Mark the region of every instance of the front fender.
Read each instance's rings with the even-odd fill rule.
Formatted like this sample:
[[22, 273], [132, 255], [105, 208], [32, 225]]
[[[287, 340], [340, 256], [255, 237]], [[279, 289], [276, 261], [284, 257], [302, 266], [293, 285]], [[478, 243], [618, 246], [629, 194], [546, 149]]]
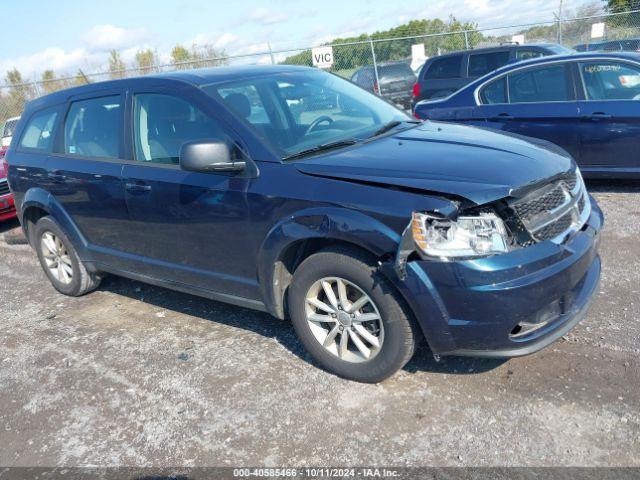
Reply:
[[26, 233], [26, 227], [25, 216], [27, 211], [31, 208], [38, 208], [43, 210], [55, 220], [65, 233], [75, 248], [81, 260], [86, 261], [91, 260], [87, 249], [88, 243], [75, 223], [55, 197], [45, 190], [41, 188], [31, 188], [25, 194], [21, 202], [19, 212], [19, 219]]
[[274, 282], [275, 266], [286, 250], [295, 243], [303, 240], [320, 239], [351, 243], [365, 249], [377, 257], [395, 253], [401, 236], [386, 225], [374, 218], [357, 211], [338, 207], [320, 207], [302, 210], [275, 224], [267, 235], [260, 248], [258, 259], [258, 275], [261, 292], [270, 313], [282, 319], [284, 312]]

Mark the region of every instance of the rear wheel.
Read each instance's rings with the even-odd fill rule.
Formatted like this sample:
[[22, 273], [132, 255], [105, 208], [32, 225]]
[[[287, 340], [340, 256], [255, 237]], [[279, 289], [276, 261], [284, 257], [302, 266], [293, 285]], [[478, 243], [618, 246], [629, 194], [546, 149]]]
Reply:
[[42, 267], [54, 288], [65, 295], [74, 296], [82, 295], [97, 288], [100, 282], [100, 277], [88, 271], [82, 263], [69, 239], [55, 222], [49, 216], [40, 218], [33, 229], [33, 244], [36, 250]]
[[404, 366], [413, 354], [416, 341], [416, 331], [412, 317], [400, 296], [363, 254], [356, 250], [346, 249], [327, 249], [310, 256], [295, 271], [290, 289], [289, 303], [293, 324], [300, 339], [310, 353], [324, 368], [348, 379], [371, 383], [382, 381]]

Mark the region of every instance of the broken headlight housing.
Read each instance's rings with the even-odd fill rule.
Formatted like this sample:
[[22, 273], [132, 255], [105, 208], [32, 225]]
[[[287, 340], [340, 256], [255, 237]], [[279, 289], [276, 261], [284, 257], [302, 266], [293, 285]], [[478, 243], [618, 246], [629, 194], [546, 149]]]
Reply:
[[455, 220], [441, 217], [426, 213], [413, 213], [411, 229], [414, 242], [417, 248], [424, 254], [430, 257], [445, 259], [476, 258], [508, 252], [511, 243], [508, 232], [502, 219], [494, 213], [481, 213], [477, 215], [459, 216]]

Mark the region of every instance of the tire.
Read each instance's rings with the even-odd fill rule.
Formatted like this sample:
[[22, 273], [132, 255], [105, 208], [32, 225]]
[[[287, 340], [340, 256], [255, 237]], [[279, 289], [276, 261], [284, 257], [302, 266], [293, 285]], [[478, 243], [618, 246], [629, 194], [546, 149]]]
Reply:
[[[347, 379], [368, 383], [376, 383], [386, 379], [403, 367], [412, 357], [419, 337], [412, 314], [399, 294], [382, 274], [373, 266], [366, 254], [352, 248], [329, 248], [314, 254], [304, 260], [294, 272], [288, 298], [293, 325], [300, 340], [315, 360], [325, 369]], [[355, 325], [358, 317], [366, 314], [380, 317], [377, 321], [360, 323], [360, 327], [366, 327], [369, 336], [356, 335], [360, 340], [375, 337], [380, 346], [376, 349], [373, 343], [363, 342], [370, 350], [370, 358], [364, 358], [362, 351], [352, 338], [352, 334], [363, 331]], [[343, 315], [357, 304], [362, 292], [372, 301], [354, 314], [347, 314], [354, 318], [352, 323]], [[308, 316], [318, 314], [325, 318], [334, 314], [328, 313], [327, 306], [338, 313], [338, 320], [327, 323], [318, 323], [308, 320]], [[341, 307], [338, 285], [339, 280], [346, 286], [344, 297], [351, 296], [352, 300], [346, 302], [347, 308]], [[338, 305], [338, 311], [333, 306], [323, 284], [319, 283], [323, 278], [329, 283]], [[314, 302], [324, 297], [322, 310], [307, 301], [308, 294]], [[347, 335], [347, 350], [341, 350], [342, 334]], [[334, 328], [339, 329], [332, 342], [331, 337]], [[324, 346], [325, 341], [329, 343], [329, 347]]]
[[[97, 288], [101, 279], [97, 274], [88, 272], [67, 236], [51, 217], [45, 216], [38, 220], [33, 230], [32, 244], [36, 250], [41, 266], [55, 289], [62, 294], [70, 296], [81, 296]], [[57, 246], [61, 245], [64, 249], [59, 249], [57, 259], [52, 259], [51, 255], [53, 248], [49, 249], [46, 245], [51, 245], [52, 235], [54, 239], [53, 244]], [[50, 267], [51, 261], [56, 265], [62, 265], [64, 273], [53, 273]], [[46, 241], [42, 242], [46, 235]]]

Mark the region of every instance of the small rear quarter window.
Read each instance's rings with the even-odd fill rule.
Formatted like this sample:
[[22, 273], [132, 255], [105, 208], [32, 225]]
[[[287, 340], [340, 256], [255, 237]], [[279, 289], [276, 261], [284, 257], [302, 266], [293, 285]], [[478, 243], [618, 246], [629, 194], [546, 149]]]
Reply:
[[57, 115], [57, 111], [51, 110], [47, 110], [34, 114], [26, 126], [20, 142], [20, 147], [30, 149], [46, 152], [52, 152], [54, 132], [54, 127], [56, 123]]

